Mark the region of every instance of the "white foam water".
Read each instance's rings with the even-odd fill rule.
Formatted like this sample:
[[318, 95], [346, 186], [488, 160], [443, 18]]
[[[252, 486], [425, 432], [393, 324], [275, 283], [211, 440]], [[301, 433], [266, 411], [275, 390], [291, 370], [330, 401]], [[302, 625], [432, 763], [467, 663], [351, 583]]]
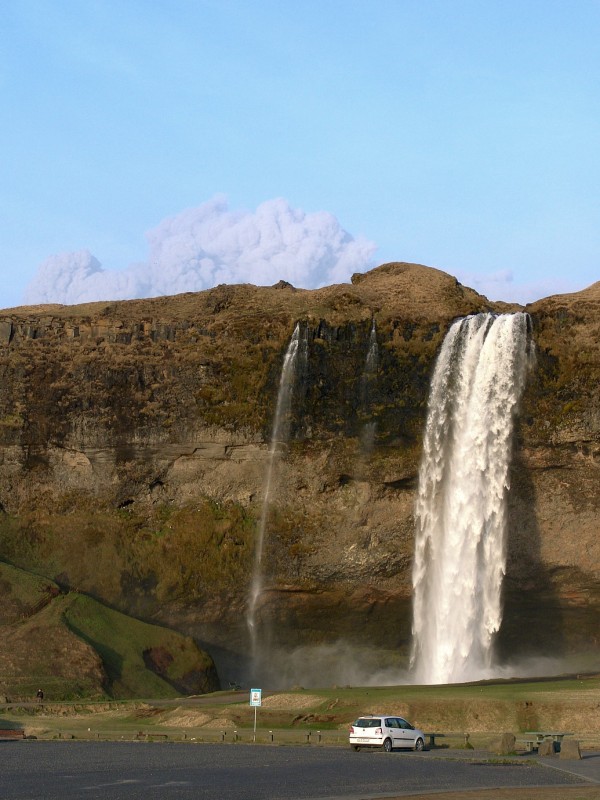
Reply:
[[455, 683], [491, 677], [494, 639], [502, 620], [501, 588], [506, 564], [506, 514], [514, 419], [526, 379], [531, 351], [527, 314], [506, 315], [477, 314], [455, 322], [447, 334], [437, 360], [431, 384], [416, 507], [416, 532], [413, 574], [413, 640], [411, 662], [416, 682], [427, 684]]
[[368, 350], [364, 370], [364, 376], [371, 377], [376, 374], [378, 368], [379, 352], [377, 338], [375, 319], [373, 319], [370, 333]]

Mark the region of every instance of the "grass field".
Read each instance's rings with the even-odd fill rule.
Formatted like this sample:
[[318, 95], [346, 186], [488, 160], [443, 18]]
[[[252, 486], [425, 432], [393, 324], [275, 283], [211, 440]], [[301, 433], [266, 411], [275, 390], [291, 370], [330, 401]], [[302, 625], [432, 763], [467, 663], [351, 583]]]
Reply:
[[[529, 730], [558, 730], [572, 733], [584, 747], [600, 747], [600, 722], [597, 711], [600, 706], [600, 676], [591, 676], [559, 680], [473, 684], [436, 687], [405, 686], [368, 688], [348, 687], [265, 693], [257, 717], [257, 741], [347, 744], [347, 728], [359, 714], [381, 711], [404, 716], [422, 729], [445, 734], [439, 743], [444, 747], [465, 747], [467, 733], [470, 746], [485, 748], [491, 746], [502, 732], [520, 733]], [[249, 707], [249, 693], [217, 692], [209, 695], [140, 701], [45, 704], [41, 707], [13, 705], [0, 710], [0, 726], [15, 725], [34, 735], [45, 737], [64, 736], [107, 738], [133, 737], [142, 732], [144, 736], [213, 741], [249, 741], [253, 738], [254, 710]]]

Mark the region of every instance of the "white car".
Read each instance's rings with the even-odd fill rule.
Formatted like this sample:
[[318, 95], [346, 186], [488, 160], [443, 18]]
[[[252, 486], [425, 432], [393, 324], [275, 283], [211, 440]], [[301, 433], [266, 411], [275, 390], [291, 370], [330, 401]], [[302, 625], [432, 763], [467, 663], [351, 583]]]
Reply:
[[421, 730], [415, 728], [403, 718], [384, 714], [375, 714], [362, 716], [354, 722], [350, 729], [349, 741], [352, 748], [357, 751], [362, 747], [382, 747], [386, 752], [390, 752], [395, 748], [410, 748], [420, 752], [424, 749], [425, 735]]

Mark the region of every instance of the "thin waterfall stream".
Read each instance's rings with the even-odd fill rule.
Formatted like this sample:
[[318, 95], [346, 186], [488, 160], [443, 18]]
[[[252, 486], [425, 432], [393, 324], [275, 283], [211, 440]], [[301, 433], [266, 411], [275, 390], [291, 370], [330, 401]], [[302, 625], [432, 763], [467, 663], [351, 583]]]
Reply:
[[[362, 411], [366, 414], [370, 403], [373, 390], [373, 383], [376, 379], [379, 361], [379, 350], [377, 340], [375, 319], [373, 319], [369, 338], [368, 349], [360, 386]], [[364, 423], [361, 435], [361, 445], [363, 454], [368, 455], [372, 450], [376, 432], [376, 422], [371, 420]]]
[[493, 644], [502, 620], [501, 588], [506, 566], [507, 501], [514, 420], [524, 387], [532, 352], [527, 313], [505, 315], [479, 314], [456, 321], [451, 327], [440, 350], [432, 378], [416, 506], [417, 521], [413, 573], [413, 645], [411, 663], [418, 683], [439, 684], [477, 680], [490, 676], [493, 659]]
[[290, 416], [298, 356], [306, 346], [306, 342], [301, 338], [300, 325], [297, 322], [285, 354], [280, 378], [264, 485], [264, 493], [261, 514], [258, 527], [253, 567], [246, 619], [250, 637], [252, 663], [256, 665], [259, 654], [259, 645], [257, 611], [258, 603], [263, 590], [264, 579], [263, 558], [266, 531], [274, 479], [274, 467], [279, 457], [282, 446], [286, 444], [289, 438]]

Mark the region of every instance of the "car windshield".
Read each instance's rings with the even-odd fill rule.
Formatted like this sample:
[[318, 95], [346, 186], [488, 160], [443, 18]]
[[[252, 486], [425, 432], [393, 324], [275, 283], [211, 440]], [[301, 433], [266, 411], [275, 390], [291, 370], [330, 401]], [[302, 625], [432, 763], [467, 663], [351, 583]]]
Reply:
[[381, 718], [360, 718], [354, 723], [356, 727], [368, 728], [381, 727]]

